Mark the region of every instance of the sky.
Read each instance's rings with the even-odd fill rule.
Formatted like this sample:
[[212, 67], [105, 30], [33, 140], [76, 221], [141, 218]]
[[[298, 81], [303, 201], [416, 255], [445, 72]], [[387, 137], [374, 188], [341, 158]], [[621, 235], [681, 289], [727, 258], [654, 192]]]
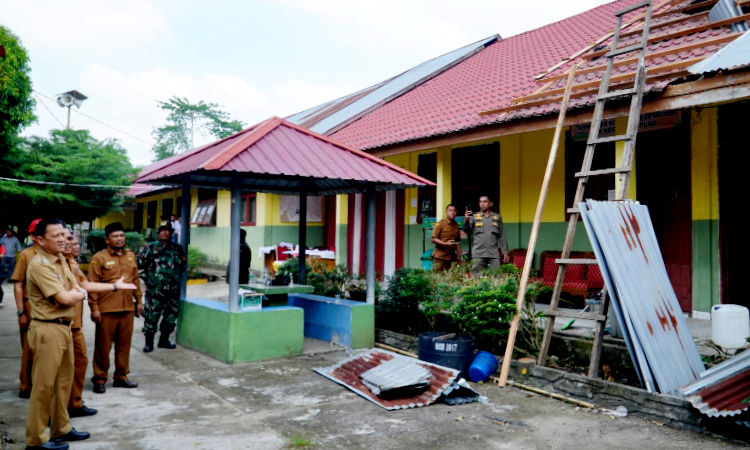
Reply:
[[[284, 117], [382, 81], [430, 59], [494, 34], [507, 38], [565, 18], [608, 2], [604, 0], [538, 0], [532, 2], [499, 0], [377, 0], [127, 0], [0, 0], [0, 23], [18, 35], [30, 56], [34, 89], [40, 93], [36, 108], [37, 122], [23, 131], [23, 135], [44, 135], [66, 123], [66, 111], [47, 98], [74, 89], [90, 97], [71, 118], [71, 128], [88, 128], [97, 139], [117, 138], [135, 165], [148, 165], [152, 160], [153, 129], [166, 124], [166, 113], [156, 103], [177, 95], [195, 101], [216, 103], [233, 117], [249, 126], [273, 116]], [[209, 136], [196, 136], [196, 146], [211, 141]]]

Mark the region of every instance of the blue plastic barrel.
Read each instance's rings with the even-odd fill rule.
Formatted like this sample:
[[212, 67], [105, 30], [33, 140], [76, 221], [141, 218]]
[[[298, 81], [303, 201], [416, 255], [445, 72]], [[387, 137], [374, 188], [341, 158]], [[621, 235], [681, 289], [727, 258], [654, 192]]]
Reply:
[[496, 372], [498, 365], [496, 358], [491, 353], [484, 351], [479, 351], [475, 356], [469, 368], [468, 372], [471, 379], [475, 382], [483, 382], [491, 375]]

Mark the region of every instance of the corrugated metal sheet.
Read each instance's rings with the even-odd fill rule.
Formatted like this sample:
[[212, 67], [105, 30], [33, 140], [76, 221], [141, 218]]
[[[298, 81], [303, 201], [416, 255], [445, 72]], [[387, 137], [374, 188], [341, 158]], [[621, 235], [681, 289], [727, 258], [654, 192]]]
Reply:
[[625, 317], [619, 302], [617, 291], [611, 276], [609, 266], [603, 252], [597, 236], [595, 232], [588, 216], [588, 209], [585, 202], [578, 204], [581, 217], [597, 260], [599, 269], [605, 284], [610, 300], [610, 304], [618, 326], [619, 330], [622, 330], [622, 334], [638, 377], [642, 385], [650, 392], [654, 392], [656, 388], [653, 377], [644, 353], [640, 345], [634, 344], [632, 336], [634, 333], [631, 322]]
[[[410, 358], [380, 349], [373, 349], [362, 355], [352, 356], [330, 367], [314, 369], [318, 373], [350, 389], [364, 398], [388, 410], [406, 409], [430, 405], [443, 395], [447, 395], [459, 386], [454, 383], [459, 374], [458, 370], [443, 367]], [[430, 380], [430, 389], [416, 396], [397, 399], [384, 400], [378, 397], [365, 386], [360, 378], [361, 374], [380, 365], [382, 363], [397, 358], [404, 359], [411, 362], [415, 362], [429, 371], [432, 376]]]
[[[735, 2], [735, 0], [719, 0], [710, 11], [709, 17], [708, 18], [710, 22], [715, 22], [728, 19], [739, 16], [743, 14], [742, 10]], [[741, 31], [743, 32], [748, 31], [748, 27], [746, 23], [735, 23], [730, 26], [732, 30], [736, 32]]]
[[750, 351], [745, 351], [735, 357], [715, 366], [701, 374], [700, 378], [678, 390], [678, 394], [686, 398], [702, 413], [711, 417], [719, 417], [734, 416], [750, 409]]
[[680, 307], [666, 270], [647, 207], [630, 201], [622, 202], [604, 202], [589, 200], [586, 204], [588, 218], [600, 246], [616, 291], [616, 298], [634, 346], [640, 346], [657, 388], [661, 393], [672, 393], [682, 386], [698, 378], [705, 368]]
[[137, 183], [133, 183], [130, 187], [126, 194], [125, 193], [126, 197], [137, 197], [142, 196], [148, 194], [150, 195], [158, 191], [165, 190], [169, 190], [174, 188], [170, 186], [165, 186]]
[[360, 192], [367, 183], [376, 184], [378, 191], [432, 185], [433, 183], [406, 170], [364, 152], [351, 148], [279, 118], [272, 118], [237, 134], [144, 168], [136, 182], [181, 183], [182, 174], [190, 173], [194, 187], [216, 187], [229, 186], [233, 173], [242, 173], [243, 189], [250, 191], [273, 192], [298, 192], [302, 182], [312, 183], [309, 195], [316, 195]]
[[723, 70], [737, 69], [750, 66], [750, 30], [706, 59], [688, 68], [691, 73], [698, 74]]
[[291, 116], [287, 117], [288, 121], [305, 127], [322, 134], [330, 134], [342, 128], [376, 108], [397, 97], [452, 67], [499, 39], [499, 35], [494, 35], [425, 62], [401, 74], [374, 86]]

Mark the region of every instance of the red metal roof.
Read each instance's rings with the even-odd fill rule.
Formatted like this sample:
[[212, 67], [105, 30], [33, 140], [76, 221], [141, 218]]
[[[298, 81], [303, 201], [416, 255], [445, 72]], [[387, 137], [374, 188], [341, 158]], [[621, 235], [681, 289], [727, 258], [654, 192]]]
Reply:
[[141, 196], [145, 194], [150, 194], [160, 190], [169, 189], [173, 189], [173, 187], [168, 187], [150, 184], [134, 183], [130, 187], [126, 193], [126, 197], [136, 197]]
[[[559, 100], [506, 114], [480, 117], [479, 112], [505, 107], [515, 98], [532, 94], [542, 86], [533, 78], [614, 30], [616, 12], [641, 0], [618, 0], [555, 23], [497, 42], [445, 72], [415, 88], [332, 135], [338, 141], [363, 149], [369, 149], [471, 129], [488, 124], [553, 113], [559, 111]], [[649, 45], [649, 53], [702, 41], [708, 41], [731, 33], [728, 27], [703, 31], [674, 39], [668, 39]], [[726, 44], [700, 46], [672, 55], [654, 59], [648, 64], [652, 67], [707, 56]], [[650, 36], [663, 35], [705, 22], [708, 15], [695, 15], [695, 20], [657, 27]], [[680, 71], [662, 71], [665, 76], [648, 84], [646, 90], [658, 92], [682, 76]], [[590, 105], [595, 97], [586, 95], [579, 98], [573, 96], [571, 108]], [[667, 23], [688, 14], [678, 13], [653, 18], [653, 25]], [[676, 9], [690, 4], [692, 0], [684, 0], [657, 10]], [[585, 74], [578, 77], [578, 82], [598, 80], [599, 74]], [[613, 72], [613, 76], [634, 70], [632, 65], [620, 67]], [[582, 64], [580, 69], [603, 64], [603, 58]], [[547, 76], [558, 75], [567, 71], [571, 65], [567, 64]], [[638, 36], [632, 36], [621, 41], [620, 47], [631, 44]], [[563, 87], [566, 80], [562, 79], [548, 89]], [[636, 11], [625, 16], [625, 23], [640, 13]]]
[[447, 368], [416, 360], [414, 362], [426, 368], [433, 375], [430, 379], [430, 389], [416, 396], [394, 399], [381, 399], [369, 390], [361, 381], [360, 375], [368, 370], [378, 366], [383, 362], [396, 358], [406, 358], [383, 350], [373, 349], [365, 354], [351, 357], [331, 367], [315, 369], [319, 374], [347, 387], [363, 397], [389, 410], [405, 409], [426, 406], [433, 403], [442, 395], [450, 393], [453, 389], [453, 383], [459, 374], [458, 370]]
[[335, 193], [358, 192], [365, 183], [374, 183], [381, 190], [429, 185], [433, 183], [386, 161], [345, 145], [279, 118], [274, 117], [229, 137], [159, 162], [144, 168], [136, 182], [153, 182], [178, 183], [182, 174], [191, 173], [195, 185], [216, 186], [226, 186], [231, 178], [231, 172], [241, 173], [245, 189], [269, 192], [292, 192], [299, 189], [300, 179], [315, 180], [315, 187], [311, 193]]

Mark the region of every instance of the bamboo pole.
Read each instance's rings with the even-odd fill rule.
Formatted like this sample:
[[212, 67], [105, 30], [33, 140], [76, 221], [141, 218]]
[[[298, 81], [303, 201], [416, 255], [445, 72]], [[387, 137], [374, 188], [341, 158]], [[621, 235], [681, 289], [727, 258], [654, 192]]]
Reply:
[[375, 343], [375, 347], [381, 348], [386, 350], [414, 358], [418, 358], [417, 354], [399, 349], [388, 345], [379, 343]]
[[537, 240], [543, 211], [558, 150], [561, 132], [565, 121], [565, 117], [578, 64], [574, 64], [570, 69], [565, 92], [563, 98], [547, 165], [531, 232], [525, 261], [519, 287], [516, 306], [517, 310], [512, 322], [502, 364], [501, 373], [498, 383], [502, 388], [506, 385], [517, 333], [520, 322], [520, 316], [523, 306]]

